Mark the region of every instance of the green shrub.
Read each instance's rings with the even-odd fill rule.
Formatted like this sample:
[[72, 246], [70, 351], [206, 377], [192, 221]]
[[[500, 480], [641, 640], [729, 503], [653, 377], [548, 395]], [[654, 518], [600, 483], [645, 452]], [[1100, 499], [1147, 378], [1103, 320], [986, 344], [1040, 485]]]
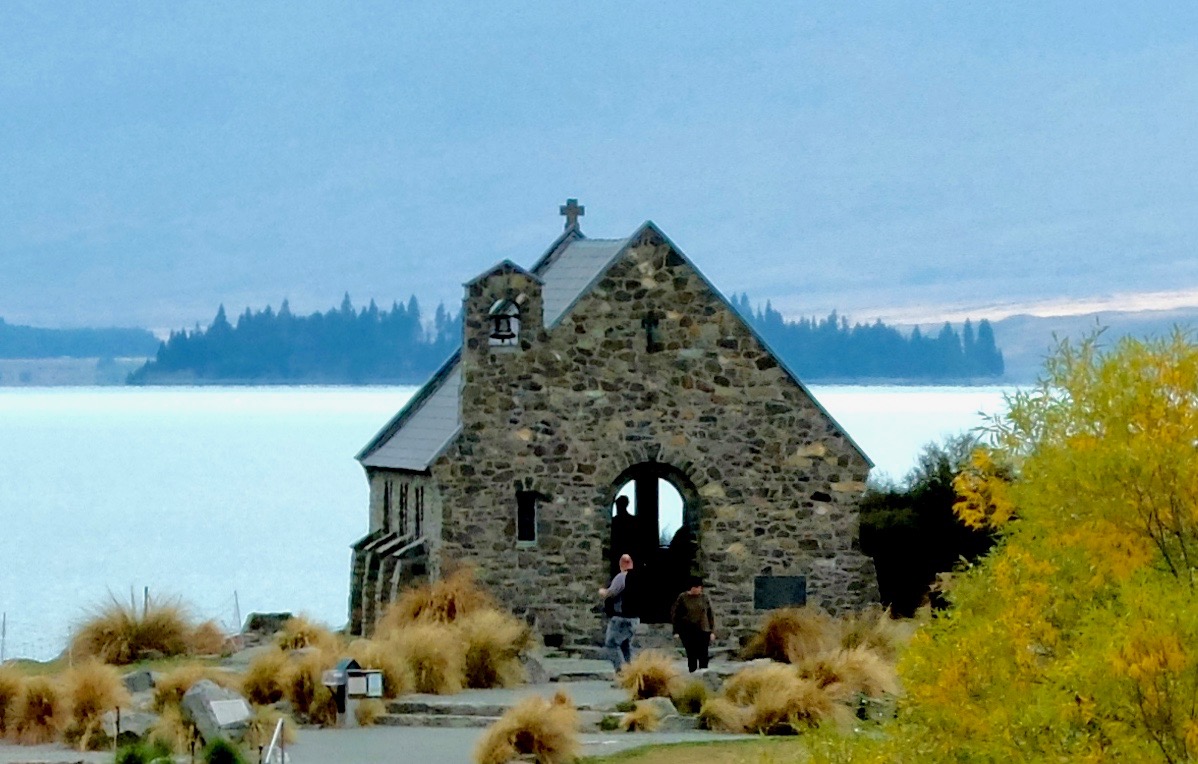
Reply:
[[218, 738], [204, 748], [202, 761], [206, 764], [247, 764], [241, 753], [235, 745], [224, 739]]

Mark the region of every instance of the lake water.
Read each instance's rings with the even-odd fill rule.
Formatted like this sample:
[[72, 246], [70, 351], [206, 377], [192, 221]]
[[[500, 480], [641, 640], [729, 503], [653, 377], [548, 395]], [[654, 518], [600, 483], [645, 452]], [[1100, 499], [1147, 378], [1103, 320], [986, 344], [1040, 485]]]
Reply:
[[[346, 618], [351, 543], [366, 532], [366, 480], [353, 456], [415, 391], [408, 387], [317, 388], [0, 388], [0, 611], [7, 613], [6, 657], [50, 658], [63, 650], [73, 624], [112, 595], [125, 600], [149, 586], [151, 595], [182, 598], [200, 616], [235, 625], [235, 594], [242, 613], [291, 609], [340, 627]], [[875, 474], [904, 475], [922, 444], [980, 425], [980, 413], [1001, 411], [1004, 388], [813, 386], [812, 392], [876, 463]]]

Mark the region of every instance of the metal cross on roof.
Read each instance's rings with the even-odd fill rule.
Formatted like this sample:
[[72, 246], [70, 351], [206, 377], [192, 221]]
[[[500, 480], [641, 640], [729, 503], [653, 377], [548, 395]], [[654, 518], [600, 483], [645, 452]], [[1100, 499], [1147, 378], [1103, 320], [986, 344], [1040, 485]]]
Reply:
[[569, 198], [566, 204], [559, 207], [559, 214], [566, 217], [565, 229], [569, 230], [570, 228], [577, 227], [579, 217], [585, 215], [585, 207], [578, 205], [577, 199]]

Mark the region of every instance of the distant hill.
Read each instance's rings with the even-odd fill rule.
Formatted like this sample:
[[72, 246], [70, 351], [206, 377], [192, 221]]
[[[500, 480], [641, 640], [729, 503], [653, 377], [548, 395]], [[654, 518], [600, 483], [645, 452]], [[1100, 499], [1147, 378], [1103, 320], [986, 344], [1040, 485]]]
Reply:
[[[1032, 383], [1040, 373], [1045, 358], [1056, 344], [1054, 337], [1078, 339], [1104, 326], [1103, 341], [1114, 341], [1125, 336], [1141, 338], [1166, 335], [1176, 326], [1198, 330], [1198, 307], [1155, 311], [1122, 312], [1112, 311], [1070, 316], [1043, 317], [1027, 315], [1018, 315], [994, 321], [992, 325], [996, 343], [1002, 350], [1005, 366], [1002, 381], [1017, 384]], [[925, 332], [941, 325], [919, 325]]]
[[0, 317], [0, 359], [97, 358], [147, 357], [153, 355], [159, 345], [159, 341], [149, 330], [133, 328], [115, 328], [51, 329], [9, 324]]

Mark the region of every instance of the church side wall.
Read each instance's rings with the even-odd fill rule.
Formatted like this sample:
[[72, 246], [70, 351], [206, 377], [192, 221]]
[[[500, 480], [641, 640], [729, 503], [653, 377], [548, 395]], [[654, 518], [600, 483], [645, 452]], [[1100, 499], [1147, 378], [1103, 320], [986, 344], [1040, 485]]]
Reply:
[[[556, 327], [522, 337], [522, 351], [495, 353], [469, 335], [463, 352], [462, 435], [431, 468], [444, 502], [443, 554], [446, 560], [471, 564], [509, 607], [535, 616], [543, 633], [563, 633], [571, 640], [598, 639], [602, 621], [596, 589], [606, 583], [609, 510], [615, 479], [630, 465], [649, 460], [667, 462], [686, 474], [701, 498], [700, 549], [721, 633], [745, 633], [760, 616], [753, 608], [754, 577], [805, 574], [810, 602], [838, 612], [878, 600], [872, 562], [857, 550], [857, 502], [864, 489], [869, 465], [798, 385], [792, 382], [741, 321], [687, 264], [654, 236], [637, 244]], [[545, 497], [538, 509], [537, 543], [526, 547], [516, 544], [516, 491], [535, 491]], [[497, 290], [510, 290], [510, 282], [472, 284], [466, 311], [491, 303]], [[645, 318], [655, 324], [654, 348], [647, 343]]]

